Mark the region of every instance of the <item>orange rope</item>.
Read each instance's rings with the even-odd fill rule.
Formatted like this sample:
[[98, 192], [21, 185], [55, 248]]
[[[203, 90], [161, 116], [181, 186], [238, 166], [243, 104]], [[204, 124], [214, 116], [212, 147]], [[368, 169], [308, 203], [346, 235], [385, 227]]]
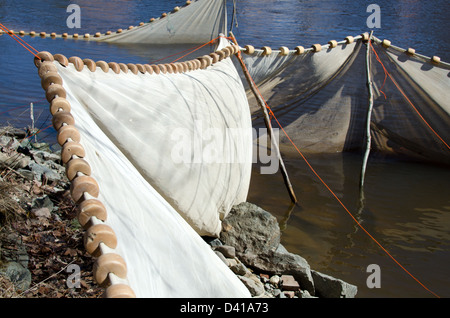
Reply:
[[[157, 62], [164, 60], [169, 58], [180, 54], [185, 52], [189, 51], [189, 53], [183, 56], [172, 62], [172, 63], [180, 59], [185, 56], [190, 54], [195, 51], [199, 49], [200, 47], [195, 46], [176, 53], [170, 55], [153, 61], [150, 63], [155, 64]], [[205, 44], [201, 46], [203, 46], [209, 43], [209, 42]]]
[[[306, 163], [311, 170], [322, 183], [335, 198], [344, 209], [350, 216], [359, 227], [373, 240], [386, 254], [400, 267], [410, 276], [424, 288], [436, 297], [441, 298], [433, 292], [422, 283], [414, 276], [408, 271], [376, 240], [357, 220], [350, 212], [344, 204], [331, 189], [320, 176], [311, 165], [303, 154], [288, 135], [263, 97], [257, 86], [253, 79], [249, 76], [257, 90], [261, 98], [264, 102], [266, 107], [286, 136], [290, 142], [294, 147]], [[238, 52], [237, 56], [242, 62], [241, 56], [241, 52]], [[246, 68], [244, 63], [241, 64]], [[234, 42], [237, 43], [233, 37]], [[246, 69], [247, 73], [249, 71]]]
[[182, 56], [178, 58], [171, 62], [173, 63], [177, 61], [190, 54], [191, 54], [196, 51], [203, 47], [216, 41], [219, 37], [218, 37], [214, 39], [212, 39], [212, 40], [197, 47], [193, 48], [193, 50]]
[[220, 38], [220, 36], [216, 38], [199, 46], [192, 47], [176, 53], [170, 55], [153, 61], [150, 63], [154, 64], [157, 62], [170, 58], [183, 53], [185, 52], [189, 52], [184, 55], [172, 61], [171, 63], [173, 63], [181, 59], [186, 56], [191, 54], [201, 48], [216, 41], [216, 40]]
[[[12, 33], [10, 33], [10, 30], [2, 24], [0, 22], [0, 29], [1, 29], [7, 33], [10, 36], [27, 50], [35, 56], [36, 58], [41, 59], [41, 58], [35, 54], [40, 52], [37, 50], [32, 46], [16, 35]], [[28, 48], [29, 47], [36, 52], [37, 53], [35, 53]]]
[[196, 48], [197, 47], [193, 47], [188, 49], [187, 49], [170, 55], [153, 61], [152, 60], [151, 64], [155, 64], [155, 63], [166, 59], [174, 56], [178, 55], [187, 51], [189, 51]]
[[32, 46], [26, 42], [24, 40], [13, 33], [11, 33], [11, 29], [10, 31], [7, 27], [0, 23], [1, 28], [4, 30], [6, 30], [7, 33], [13, 36], [20, 41], [31, 48], [32, 49], [37, 53], [39, 53], [39, 51], [37, 50]]
[[[376, 51], [372, 45], [371, 41], [368, 41], [369, 44], [374, 53], [375, 53], [377, 61], [381, 64], [385, 73], [385, 78], [383, 83], [383, 87], [386, 81], [387, 75], [390, 78], [398, 90], [404, 97], [419, 116], [428, 127], [437, 137], [437, 138], [441, 140], [448, 149], [450, 149], [450, 147], [443, 139], [431, 126], [420, 113], [418, 110], [396, 82], [391, 75], [387, 70], [378, 55]], [[382, 92], [385, 96], [386, 99], [386, 95]]]

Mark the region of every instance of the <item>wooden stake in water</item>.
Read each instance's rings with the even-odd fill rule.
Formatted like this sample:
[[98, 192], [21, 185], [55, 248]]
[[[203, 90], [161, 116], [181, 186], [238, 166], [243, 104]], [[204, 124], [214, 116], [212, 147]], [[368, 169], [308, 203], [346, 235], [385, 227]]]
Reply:
[[[293, 203], [295, 204], [298, 202], [288, 175], [276, 140], [274, 138], [274, 133], [273, 133], [269, 115], [265, 106], [265, 103], [261, 96], [258, 93], [258, 91], [253, 82], [250, 75], [247, 70], [241, 58], [238, 56], [238, 60], [244, 73], [246, 79], [263, 113], [266, 127], [268, 130], [268, 134], [271, 139], [272, 151], [275, 151], [279, 162], [279, 165], [284, 182], [287, 189], [290, 197]], [[231, 30], [229, 33], [236, 45], [238, 45], [236, 40]]]
[[[363, 191], [365, 175], [367, 164], [368, 158], [370, 153], [371, 145], [371, 128], [370, 130], [371, 117], [373, 106], [373, 98], [372, 83], [370, 71], [370, 43], [367, 44], [366, 59], [366, 64], [367, 84], [369, 96], [369, 104], [367, 112], [366, 125], [366, 147], [364, 155], [363, 162], [361, 170], [360, 183], [360, 191]], [[373, 31], [371, 31], [368, 41], [372, 40]]]

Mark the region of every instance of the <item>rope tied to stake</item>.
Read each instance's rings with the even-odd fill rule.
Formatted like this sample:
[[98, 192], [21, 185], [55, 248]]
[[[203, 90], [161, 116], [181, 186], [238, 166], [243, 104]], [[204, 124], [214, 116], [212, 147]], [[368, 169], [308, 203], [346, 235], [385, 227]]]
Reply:
[[[314, 174], [332, 195], [354, 221], [376, 244], [403, 270], [426, 290], [435, 296], [435, 297], [440, 298], [437, 294], [432, 291], [427, 287], [413, 275], [402, 265], [368, 232], [349, 210], [328, 185], [320, 176], [312, 166], [307, 159], [300, 150], [287, 133], [271, 109], [268, 104], [264, 99], [260, 91], [257, 87], [253, 79], [251, 78], [239, 52], [236, 56], [240, 61], [241, 65], [244, 69], [244, 73], [246, 73], [249, 77], [251, 82], [255, 88], [259, 95], [259, 99], [263, 101], [265, 105], [265, 107], [269, 110], [277, 124], [283, 132], [289, 141], [293, 146]], [[233, 36], [233, 40], [237, 45], [237, 43]]]

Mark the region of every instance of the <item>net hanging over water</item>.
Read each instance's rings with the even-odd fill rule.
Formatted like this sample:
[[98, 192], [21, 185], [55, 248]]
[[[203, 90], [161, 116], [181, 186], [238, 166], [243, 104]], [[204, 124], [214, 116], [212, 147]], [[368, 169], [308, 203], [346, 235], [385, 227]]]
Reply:
[[[36, 60], [47, 98], [51, 103], [54, 127], [58, 132], [58, 142], [63, 146], [62, 155], [71, 184], [72, 197], [78, 204], [81, 223], [86, 228], [85, 245], [88, 251], [98, 258], [93, 276], [103, 284], [118, 279], [110, 288], [120, 294], [134, 293], [139, 297], [249, 297], [249, 292], [235, 275], [214, 253], [199, 235], [218, 236], [222, 220], [234, 205], [246, 200], [250, 179], [252, 159], [252, 141], [250, 112], [242, 82], [229, 56], [238, 50], [237, 46], [230, 46], [226, 38], [221, 38], [217, 53], [187, 62], [153, 65], [107, 63], [102, 61], [82, 60], [76, 57], [67, 58], [58, 54], [40, 53], [41, 60]], [[208, 147], [214, 149], [215, 155], [195, 160], [195, 144], [204, 150]], [[232, 128], [247, 133], [227, 134]], [[122, 277], [111, 279], [108, 270]], [[215, 133], [207, 134], [207, 129], [213, 129]], [[186, 150], [189, 156], [179, 156]]]
[[[109, 279], [111, 295], [126, 295], [134, 293], [139, 297], [248, 297], [248, 291], [198, 235], [219, 236], [221, 222], [233, 205], [246, 200], [250, 180], [252, 156], [252, 128], [267, 127], [260, 108], [229, 57], [241, 50], [244, 64], [254, 82], [290, 138], [305, 152], [339, 152], [365, 149], [368, 125], [374, 150], [405, 155], [425, 160], [450, 163], [449, 138], [450, 111], [448, 103], [450, 66], [434, 58], [429, 58], [393, 46], [386, 42], [365, 34], [308, 48], [279, 49], [230, 46], [222, 36], [218, 52], [188, 62], [153, 65], [107, 63], [74, 57], [68, 60], [62, 55], [41, 54], [44, 61], [37, 61], [44, 89], [50, 102], [68, 175], [72, 181], [72, 195], [78, 204], [86, 231], [85, 245], [92, 254], [99, 257], [93, 272], [97, 281], [105, 285]], [[158, 36], [163, 44], [211, 41], [226, 25], [225, 1], [204, 1], [198, 0], [153, 22], [125, 31], [97, 36], [97, 40], [121, 43], [159, 43]], [[209, 149], [220, 162], [205, 162], [196, 156], [198, 150]], [[291, 150], [288, 137], [280, 134], [281, 149], [286, 152]], [[184, 29], [197, 38], [178, 32]], [[208, 31], [195, 31], [185, 25]], [[242, 133], [229, 133], [235, 128]], [[210, 127], [220, 134], [211, 133]], [[188, 22], [190, 17], [198, 20]]]
[[[374, 37], [368, 42], [368, 33], [361, 36], [349, 37], [339, 42], [333, 40], [324, 45], [316, 44], [309, 48], [298, 47], [293, 50], [283, 47], [277, 50], [266, 47], [249, 52], [243, 48], [245, 64], [262, 95], [279, 119], [289, 137], [281, 135], [281, 148], [285, 153], [291, 151], [290, 138], [305, 152], [324, 152], [357, 151], [366, 147], [367, 132], [366, 123], [370, 119], [371, 148], [376, 151], [405, 155], [420, 160], [449, 163], [449, 107], [447, 102], [449, 91], [449, 64], [416, 53], [411, 49], [407, 50], [393, 46]], [[171, 12], [149, 22], [124, 30], [91, 36], [85, 34], [84, 39], [126, 44], [156, 44], [207, 43], [221, 32], [225, 32], [227, 22], [226, 1], [222, 0], [187, 1], [185, 6], [176, 8]], [[255, 127], [264, 127], [264, 120], [252, 94], [248, 92]], [[368, 109], [369, 99], [373, 100], [373, 105]], [[59, 35], [43, 33], [45, 37]], [[367, 89], [369, 80], [371, 89]]]
[[175, 44], [206, 43], [216, 38], [219, 33], [226, 34], [227, 22], [226, 0], [198, 0], [196, 1], [188, 1], [186, 5], [182, 7], [176, 7], [169, 13], [163, 13], [158, 19], [151, 19], [151, 21], [135, 27], [109, 34], [99, 35], [97, 40], [112, 43], [128, 44], [132, 43], [139, 44]]
[[141, 45], [149, 47], [153, 46], [176, 45], [180, 46], [187, 45], [208, 43], [215, 40], [219, 34], [227, 34], [227, 4], [226, 0], [194, 0], [192, 1], [186, 1], [183, 6], [177, 6], [171, 11], [162, 13], [158, 18], [152, 18], [147, 22], [141, 22], [137, 25], [132, 25], [125, 28], [120, 28], [115, 31], [108, 30], [100, 32], [80, 34], [76, 33], [70, 34], [66, 33], [58, 34], [54, 32], [19, 31], [9, 30], [5, 28], [0, 28], [0, 35], [5, 32], [22, 36], [38, 36], [42, 38], [60, 38], [104, 42], [121, 45]]
[[[293, 50], [283, 47], [277, 50], [266, 47], [255, 49], [249, 45], [242, 49], [244, 63], [264, 99], [271, 108], [289, 136], [302, 151], [315, 153], [349, 151], [365, 149], [366, 123], [369, 119], [373, 150], [383, 152], [405, 155], [416, 159], [450, 164], [449, 132], [450, 120], [450, 106], [448, 102], [450, 91], [450, 64], [440, 62], [437, 57], [429, 58], [415, 53], [412, 49], [406, 50], [393, 46], [387, 41], [382, 41], [375, 37], [369, 42], [369, 34], [364, 34], [356, 37], [348, 37], [342, 42], [332, 41], [325, 45], [315, 45], [306, 49], [300, 46]], [[264, 120], [254, 96], [248, 91], [254, 126], [259, 127], [264, 126]], [[292, 148], [286, 136], [281, 136], [281, 148], [287, 152]], [[369, 109], [369, 99], [373, 99], [373, 107]], [[369, 81], [373, 94], [368, 88]]]

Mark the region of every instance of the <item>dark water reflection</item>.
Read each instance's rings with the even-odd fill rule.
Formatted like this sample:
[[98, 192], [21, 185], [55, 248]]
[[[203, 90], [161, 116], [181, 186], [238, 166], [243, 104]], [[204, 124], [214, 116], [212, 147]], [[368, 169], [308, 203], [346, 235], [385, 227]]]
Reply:
[[[383, 158], [372, 155], [367, 170], [363, 201], [360, 196], [359, 182], [362, 154], [330, 154], [307, 156], [312, 165], [350, 211], [363, 225], [399, 262], [428, 287], [442, 297], [449, 297], [450, 223], [450, 168]], [[276, 215], [283, 230], [282, 243], [291, 251], [305, 257], [314, 269], [340, 278], [358, 286], [360, 297], [433, 297], [402, 270], [360, 229], [337, 201], [311, 172], [300, 156], [286, 159], [287, 168], [300, 204], [292, 208], [280, 174], [262, 176], [255, 165], [249, 200], [262, 206]], [[374, 1], [327, 0], [323, 1], [303, 0], [237, 0], [238, 8], [237, 25], [232, 28], [241, 45], [251, 44], [258, 48], [267, 45], [277, 48], [283, 45], [292, 48], [298, 45], [308, 46], [315, 43], [326, 43], [331, 39], [342, 40], [348, 35], [357, 35], [369, 30], [366, 25], [367, 6]], [[82, 9], [82, 28], [75, 31], [80, 34], [125, 28], [161, 14], [185, 2], [177, 0], [155, 1], [56, 1], [0, 0], [0, 22], [15, 30], [75, 33], [66, 27], [67, 3], [77, 3]], [[381, 7], [381, 28], [373, 31], [377, 37], [390, 39], [394, 45], [406, 48], [413, 47], [419, 53], [430, 56], [439, 55], [443, 61], [450, 61], [450, 42], [446, 40], [450, 26], [449, 18], [450, 6], [448, 0], [428, 1], [406, 0], [390, 1], [375, 1]], [[3, 124], [8, 122], [21, 128], [30, 124], [28, 104], [33, 101], [37, 128], [49, 126], [48, 104], [45, 100], [32, 56], [8, 36], [2, 35], [0, 39], [0, 117]], [[180, 50], [176, 47], [162, 53], [150, 47], [136, 46], [122, 46], [78, 40], [47, 39], [25, 37], [26, 41], [39, 50], [91, 59], [131, 63], [148, 63]], [[378, 264], [381, 268], [381, 289], [366, 288], [366, 269], [369, 264]], [[50, 128], [41, 134], [38, 138], [54, 141], [54, 130]]]
[[[439, 296], [448, 296], [448, 262], [450, 250], [450, 234], [448, 230], [450, 222], [449, 169], [394, 159], [382, 158], [375, 155], [370, 159], [366, 173], [364, 191], [361, 196], [359, 184], [362, 156], [358, 154], [331, 154], [327, 155], [306, 155], [308, 161], [350, 212], [377, 241], [412, 274]], [[401, 269], [357, 224], [308, 167], [302, 159], [288, 158], [285, 163], [299, 202], [298, 206], [292, 207], [282, 179], [280, 175], [260, 175], [257, 166], [254, 170], [249, 201], [256, 202], [276, 214], [283, 232], [282, 241], [288, 250], [304, 256], [314, 269], [333, 275], [358, 286], [360, 297], [425, 297], [432, 296]], [[382, 289], [370, 289], [366, 287], [367, 267], [371, 264], [378, 264], [381, 268]]]

